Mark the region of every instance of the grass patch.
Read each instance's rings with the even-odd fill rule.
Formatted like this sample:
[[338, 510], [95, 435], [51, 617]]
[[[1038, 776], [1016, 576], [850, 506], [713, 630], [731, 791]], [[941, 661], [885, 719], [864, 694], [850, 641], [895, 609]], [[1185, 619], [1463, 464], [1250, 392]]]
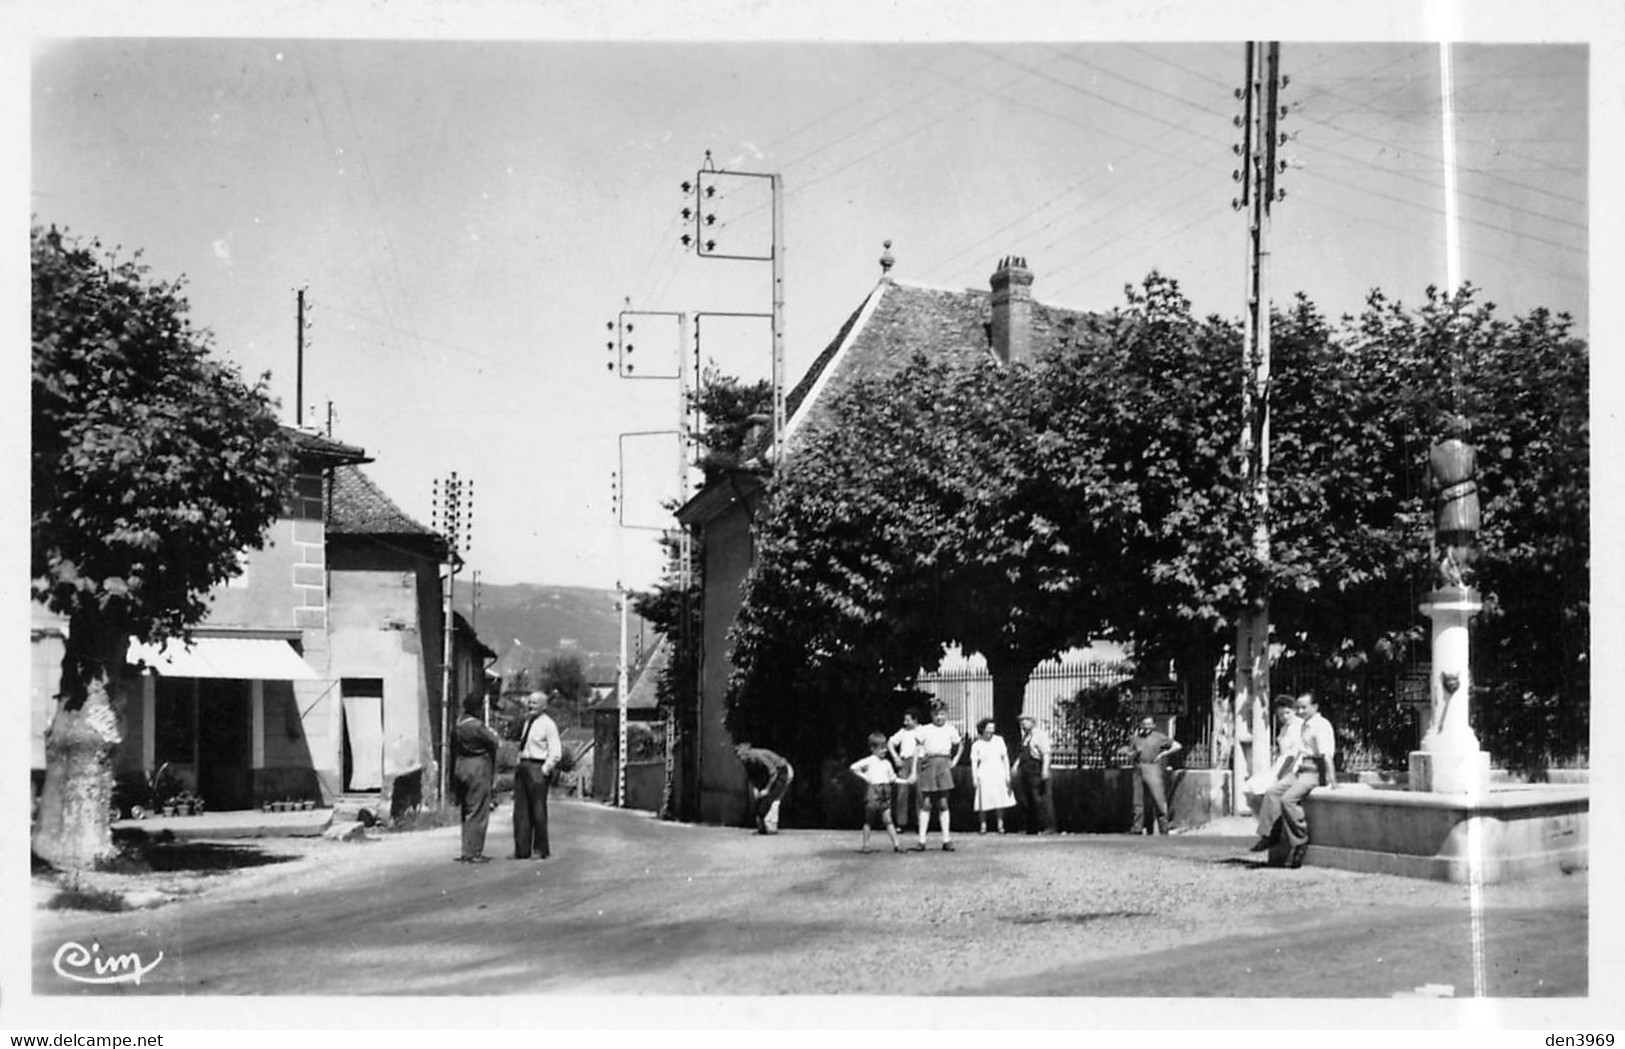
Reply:
[[80, 885], [76, 880], [58, 889], [60, 890], [47, 902], [46, 907], [52, 910], [77, 910], [107, 912], [117, 912], [129, 910], [127, 903], [122, 893]]

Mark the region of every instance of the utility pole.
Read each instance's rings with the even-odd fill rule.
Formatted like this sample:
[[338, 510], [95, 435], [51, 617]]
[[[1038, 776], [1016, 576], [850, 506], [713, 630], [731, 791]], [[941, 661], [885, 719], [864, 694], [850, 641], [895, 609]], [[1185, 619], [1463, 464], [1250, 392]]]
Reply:
[[[681, 216], [692, 221], [692, 232], [685, 231], [679, 239], [685, 249], [692, 246], [699, 257], [771, 263], [771, 309], [767, 317], [771, 326], [771, 364], [772, 464], [776, 467], [782, 461], [787, 420], [784, 337], [785, 317], [783, 180], [780, 174], [716, 169], [709, 149], [692, 182], [685, 181], [681, 187], [686, 199], [692, 194], [692, 204], [684, 207]], [[731, 183], [736, 189], [765, 182], [770, 195], [771, 219], [769, 243], [765, 246], [738, 243], [728, 230], [727, 216], [719, 216], [717, 209], [729, 195], [723, 189]], [[695, 750], [694, 774], [697, 780], [703, 775], [703, 726], [698, 718], [699, 698], [703, 688], [703, 668], [699, 656], [702, 640], [688, 639], [683, 655], [694, 655], [693, 668]], [[685, 632], [690, 626], [689, 567], [692, 558], [691, 539], [685, 527], [682, 537], [682, 625]], [[698, 425], [698, 400], [702, 373], [699, 341], [703, 318], [719, 314], [699, 314], [696, 318], [696, 360], [695, 364], [696, 432]], [[735, 317], [761, 317], [761, 314], [731, 314]]]
[[449, 796], [452, 759], [451, 746], [452, 710], [456, 701], [453, 693], [454, 619], [453, 600], [456, 574], [464, 564], [460, 552], [471, 547], [472, 505], [472, 481], [464, 482], [454, 470], [446, 479], [434, 481], [433, 509], [436, 529], [447, 542], [447, 570], [443, 596], [443, 650], [441, 704], [442, 753], [441, 757], [440, 796], [443, 801]]
[[[1269, 241], [1272, 205], [1285, 194], [1275, 186], [1275, 176], [1284, 166], [1277, 158], [1277, 147], [1285, 142], [1278, 132], [1280, 78], [1278, 42], [1251, 42], [1246, 45], [1246, 82], [1236, 93], [1245, 111], [1235, 121], [1243, 131], [1243, 142], [1236, 149], [1243, 166], [1233, 175], [1242, 185], [1242, 196], [1232, 201], [1233, 208], [1247, 211], [1246, 303], [1242, 379], [1242, 414], [1240, 438], [1253, 558], [1244, 607], [1237, 622], [1234, 707], [1233, 796], [1238, 813], [1245, 809], [1243, 782], [1268, 764], [1270, 739], [1269, 567], [1272, 559], [1269, 514], [1270, 362], [1270, 312], [1268, 294]], [[1250, 761], [1238, 742], [1251, 735]], [[1243, 723], [1243, 712], [1250, 712], [1250, 724]]]
[[306, 286], [301, 286], [296, 292], [296, 389], [295, 400], [296, 416], [295, 423], [296, 427], [302, 427], [305, 332], [307, 327], [305, 319], [305, 304]]
[[[607, 341], [607, 350], [618, 359], [609, 361], [607, 367], [623, 379], [677, 381], [676, 420], [675, 429], [626, 432], [619, 434], [618, 470], [612, 479], [612, 510], [617, 522], [617, 574], [624, 574], [624, 532], [628, 529], [667, 532], [668, 527], [628, 523], [625, 515], [626, 439], [670, 436], [676, 439], [677, 505], [687, 500], [689, 471], [687, 414], [689, 401], [685, 348], [687, 341], [688, 314], [678, 311], [641, 311], [632, 309], [628, 298], [627, 308], [605, 326], [618, 336]], [[618, 752], [615, 806], [625, 805], [630, 675], [628, 652], [629, 616], [629, 592], [619, 577], [616, 584], [620, 622], [620, 641], [617, 674], [617, 728]], [[674, 360], [669, 370], [663, 366], [658, 354], [653, 361], [645, 354], [646, 369], [639, 375], [635, 356], [638, 324], [648, 331], [651, 320], [655, 325], [675, 323]], [[680, 578], [685, 580], [688, 537], [685, 528], [679, 538]]]

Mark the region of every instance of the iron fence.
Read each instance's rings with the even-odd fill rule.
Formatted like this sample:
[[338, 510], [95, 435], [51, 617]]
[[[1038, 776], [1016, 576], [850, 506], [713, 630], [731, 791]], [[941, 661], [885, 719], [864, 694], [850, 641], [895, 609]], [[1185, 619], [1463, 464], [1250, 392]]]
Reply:
[[[1271, 666], [1271, 691], [1278, 695], [1315, 691], [1337, 729], [1340, 769], [1346, 772], [1405, 770], [1410, 752], [1418, 748], [1426, 720], [1426, 667], [1337, 670], [1285, 659]], [[1144, 693], [1148, 688], [1133, 681], [1136, 669], [1132, 662], [1050, 661], [1041, 664], [1028, 679], [1022, 710], [1033, 715], [1055, 742], [1053, 763], [1060, 767], [1108, 768], [1121, 763], [1116, 751], [1125, 743], [1141, 709], [1123, 702], [1124, 684]], [[1545, 710], [1533, 692], [1495, 719], [1496, 725], [1479, 728], [1480, 741], [1498, 767], [1551, 768], [1586, 766], [1589, 748], [1588, 690], [1582, 681], [1556, 712]], [[971, 733], [977, 721], [992, 714], [992, 677], [978, 660], [966, 665], [918, 677], [916, 687], [947, 706], [950, 719]], [[1184, 747], [1177, 761], [1188, 769], [1212, 767], [1212, 710], [1228, 679], [1221, 678], [1210, 688], [1184, 692], [1175, 703], [1158, 706]], [[1475, 689], [1475, 712], [1483, 715], [1487, 707], [1476, 694], [1517, 689], [1517, 681], [1497, 678], [1491, 670], [1489, 683]]]
[[[1049, 733], [1055, 745], [1051, 763], [1059, 767], [1095, 767], [1114, 763], [1104, 752], [1127, 740], [1128, 724], [1108, 724], [1109, 719], [1080, 715], [1074, 701], [1080, 692], [1113, 690], [1132, 679], [1135, 669], [1132, 663], [1071, 660], [1050, 660], [1039, 665], [1029, 677], [1024, 695], [1023, 712], [1034, 716], [1038, 725]], [[991, 674], [978, 661], [943, 672], [920, 675], [915, 688], [934, 696], [936, 702], [946, 705], [949, 719], [971, 734], [977, 722], [993, 715], [993, 686]]]

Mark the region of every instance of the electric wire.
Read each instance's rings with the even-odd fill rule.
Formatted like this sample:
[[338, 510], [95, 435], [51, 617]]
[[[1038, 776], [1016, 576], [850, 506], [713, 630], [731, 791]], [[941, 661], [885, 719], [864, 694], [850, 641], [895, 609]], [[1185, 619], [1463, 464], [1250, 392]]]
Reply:
[[[1372, 188], [1363, 186], [1319, 172], [1312, 168], [1305, 168], [1304, 175], [1355, 191], [1388, 200], [1431, 213], [1443, 215], [1442, 208]], [[1559, 241], [1532, 233], [1513, 229], [1481, 219], [1463, 216], [1461, 221], [1486, 229], [1507, 234], [1518, 239], [1536, 242], [1565, 251], [1585, 254], [1586, 247]]]
[[[302, 49], [296, 48], [292, 50], [299, 63], [302, 75], [318, 117], [318, 123], [330, 156], [336, 153], [337, 149], [322, 105], [313, 83]], [[370, 252], [362, 252], [363, 260], [382, 308], [389, 313], [390, 305]], [[359, 221], [353, 197], [348, 182], [345, 186], [345, 197], [349, 204], [349, 216], [356, 229], [358, 243], [365, 244], [364, 231]]]

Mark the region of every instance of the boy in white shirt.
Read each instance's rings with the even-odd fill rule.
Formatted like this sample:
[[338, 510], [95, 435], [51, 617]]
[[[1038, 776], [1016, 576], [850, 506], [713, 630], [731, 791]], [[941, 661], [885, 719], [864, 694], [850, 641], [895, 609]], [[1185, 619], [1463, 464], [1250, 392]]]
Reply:
[[958, 762], [962, 752], [963, 738], [957, 726], [947, 723], [947, 709], [939, 705], [933, 711], [933, 723], [918, 728], [919, 756], [916, 788], [920, 798], [918, 814], [918, 841], [912, 851], [924, 851], [931, 811], [938, 811], [943, 851], [955, 851], [951, 839], [949, 804], [953, 788], [952, 769]]
[[919, 716], [916, 709], [911, 708], [903, 713], [903, 726], [888, 739], [888, 751], [897, 772], [897, 782], [894, 787], [893, 820], [896, 828], [901, 831], [907, 828], [909, 814], [913, 809], [919, 744], [918, 740]]
[[894, 852], [901, 852], [891, 809], [897, 777], [887, 752], [887, 736], [875, 731], [868, 738], [871, 755], [854, 763], [849, 768], [867, 783], [861, 853], [873, 852], [869, 845], [871, 829], [877, 817], [882, 820], [891, 840]]

